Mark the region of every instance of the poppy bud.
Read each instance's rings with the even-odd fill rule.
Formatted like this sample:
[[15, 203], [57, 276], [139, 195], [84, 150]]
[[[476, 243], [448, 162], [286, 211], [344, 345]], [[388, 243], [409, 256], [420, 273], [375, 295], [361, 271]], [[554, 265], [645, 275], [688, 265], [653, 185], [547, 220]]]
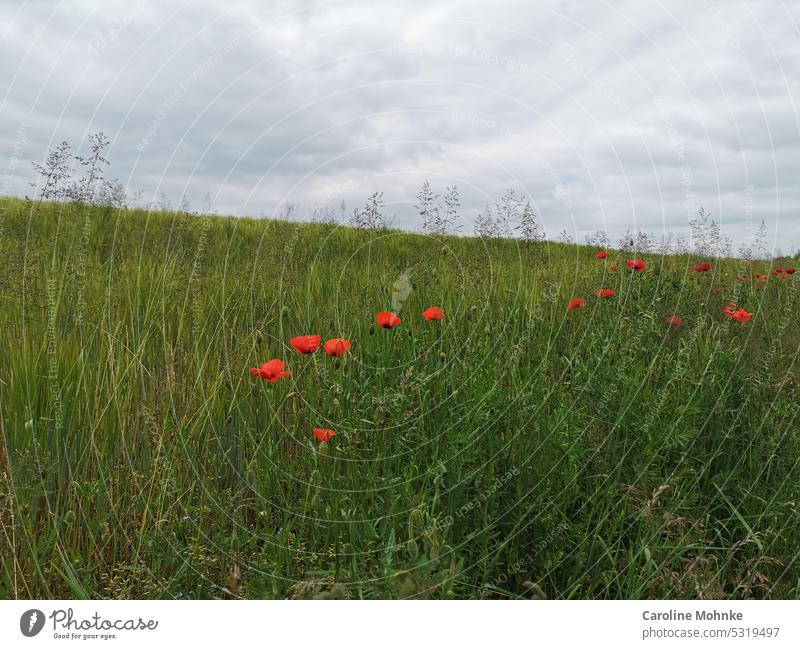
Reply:
[[340, 362], [338, 358], [335, 358], [333, 365], [334, 365], [334, 368], [339, 369], [340, 365]]
[[284, 318], [288, 317], [289, 313], [289, 310], [288, 306], [284, 305], [281, 310], [281, 317]]
[[368, 331], [369, 335], [373, 335], [375, 330], [374, 325], [371, 324]]
[[454, 390], [452, 384], [448, 384], [447, 389], [447, 395], [450, 396], [452, 395]]
[[487, 326], [484, 331], [485, 335], [489, 336], [491, 332], [490, 333], [490, 328]]
[[334, 407], [339, 407], [340, 403], [339, 399], [338, 398], [334, 398], [332, 402]]
[[446, 354], [442, 351], [440, 351], [439, 356], [439, 358], [441, 362], [445, 362], [446, 358]]
[[257, 344], [261, 344], [263, 342], [264, 338], [264, 337], [261, 331], [257, 329], [255, 332], [255, 340]]

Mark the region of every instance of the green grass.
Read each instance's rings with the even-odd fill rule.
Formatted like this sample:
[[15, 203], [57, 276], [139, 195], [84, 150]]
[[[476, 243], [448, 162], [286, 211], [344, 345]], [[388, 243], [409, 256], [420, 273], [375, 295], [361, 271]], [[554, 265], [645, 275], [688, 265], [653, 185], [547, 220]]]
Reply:
[[[798, 278], [755, 285], [735, 283], [735, 276], [769, 271], [768, 263], [718, 259], [711, 274], [692, 271], [696, 257], [644, 255], [648, 271], [636, 275], [624, 269], [625, 255], [614, 251], [605, 265], [587, 247], [453, 238], [437, 240], [395, 231], [375, 233], [315, 224], [93, 209], [5, 200], [1, 213], [0, 412], [3, 439], [0, 454], [0, 596], [5, 598], [420, 597], [497, 598], [800, 597], [799, 519]], [[354, 346], [338, 366], [322, 353], [302, 358], [287, 345], [292, 336], [309, 333], [348, 338]], [[390, 307], [394, 284], [406, 269], [412, 285], [395, 330], [374, 329], [374, 313]], [[273, 384], [250, 377], [249, 368], [275, 357], [285, 359], [293, 375]], [[756, 314], [747, 325], [725, 319], [721, 311], [731, 298]], [[432, 304], [447, 310], [445, 322], [424, 322], [419, 313]], [[338, 431], [330, 444], [320, 446], [312, 436], [315, 425]], [[681, 330], [669, 330], [663, 319], [674, 312], [685, 319]], [[566, 304], [580, 294], [587, 307], [569, 315]], [[611, 301], [592, 297], [603, 286], [618, 291]]]

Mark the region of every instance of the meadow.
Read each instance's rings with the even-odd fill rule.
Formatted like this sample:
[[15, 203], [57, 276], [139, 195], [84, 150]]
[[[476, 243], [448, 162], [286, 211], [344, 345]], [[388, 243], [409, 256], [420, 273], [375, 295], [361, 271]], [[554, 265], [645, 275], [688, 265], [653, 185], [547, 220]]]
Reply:
[[[0, 226], [0, 435], [0, 597], [24, 598], [799, 598], [800, 515], [797, 354], [799, 349], [797, 275], [775, 275], [776, 262], [609, 250], [608, 259], [596, 259], [597, 247], [496, 238], [442, 237], [263, 219], [244, 219], [3, 199]], [[297, 353], [289, 339], [309, 334], [350, 340], [352, 346], [342, 357]], [[250, 373], [269, 359], [281, 359], [292, 374], [271, 383]], [[391, 330], [376, 325], [376, 312], [394, 310], [402, 322]], [[754, 315], [743, 323], [723, 313], [730, 301]], [[425, 321], [421, 312], [432, 305], [444, 309], [445, 320]], [[327, 442], [316, 439], [315, 427], [336, 431]], [[626, 267], [632, 257], [646, 262], [642, 273]], [[584, 306], [567, 308], [579, 296]]]

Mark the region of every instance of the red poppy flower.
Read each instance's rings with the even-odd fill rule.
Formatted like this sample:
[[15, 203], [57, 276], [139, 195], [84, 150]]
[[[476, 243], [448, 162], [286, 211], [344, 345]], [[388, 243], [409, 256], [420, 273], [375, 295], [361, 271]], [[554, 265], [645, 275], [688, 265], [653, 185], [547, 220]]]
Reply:
[[737, 276], [736, 279], [736, 281], [742, 283], [746, 283], [752, 281], [747, 277]]
[[595, 293], [595, 295], [602, 298], [607, 299], [611, 298], [615, 296], [615, 291], [612, 289], [601, 289]]
[[726, 316], [731, 317], [733, 313], [736, 308], [736, 303], [734, 302], [730, 302], [724, 307], [723, 312]]
[[608, 255], [607, 251], [603, 250], [601, 250], [595, 255], [597, 259], [603, 260], [607, 258], [609, 256]]
[[618, 265], [615, 264], [610, 267], [611, 272], [612, 271], [617, 271], [618, 269]]
[[707, 272], [712, 270], [712, 266], [711, 263], [707, 262], [703, 262], [694, 266], [694, 270], [700, 272]]
[[429, 321], [442, 320], [445, 318], [445, 314], [444, 310], [438, 307], [433, 306], [428, 308], [423, 311], [422, 315], [424, 319]]
[[341, 338], [334, 338], [325, 342], [324, 349], [328, 356], [342, 357], [350, 349], [351, 343], [345, 339]]
[[397, 326], [401, 323], [401, 319], [394, 313], [387, 311], [382, 311], [376, 314], [376, 321], [379, 326], [386, 329], [391, 329]]
[[724, 293], [724, 289], [720, 287], [715, 287], [711, 290], [715, 294], [720, 294]]
[[321, 442], [327, 442], [336, 434], [334, 430], [330, 429], [314, 428], [314, 434], [317, 440]]
[[312, 354], [317, 350], [321, 342], [321, 336], [317, 335], [304, 335], [295, 337], [290, 340], [291, 345], [300, 353], [305, 355]]
[[585, 306], [585, 302], [584, 302], [583, 298], [579, 297], [570, 301], [568, 308], [570, 312], [574, 311], [577, 308], [581, 308]]
[[774, 273], [774, 274], [779, 276], [779, 275], [783, 274], [784, 271], [782, 267], [776, 267]]
[[795, 273], [797, 268], [791, 267], [788, 268], [784, 269], [784, 272], [789, 275], [791, 275]]
[[762, 274], [756, 273], [754, 277], [764, 283], [768, 280], [768, 275], [766, 274]]
[[277, 359], [273, 359], [256, 368], [250, 368], [251, 375], [268, 380], [273, 383], [282, 378], [292, 373], [284, 370], [285, 366], [281, 360]]
[[647, 267], [644, 261], [640, 259], [632, 259], [627, 261], [627, 266], [636, 272], [642, 272]]
[[739, 308], [731, 313], [730, 316], [731, 317], [739, 322], [744, 323], [748, 322], [752, 318], [753, 314], [747, 311], [743, 308]]
[[666, 318], [666, 323], [670, 326], [675, 328], [679, 328], [683, 325], [683, 320], [680, 316], [676, 315], [671, 315]]

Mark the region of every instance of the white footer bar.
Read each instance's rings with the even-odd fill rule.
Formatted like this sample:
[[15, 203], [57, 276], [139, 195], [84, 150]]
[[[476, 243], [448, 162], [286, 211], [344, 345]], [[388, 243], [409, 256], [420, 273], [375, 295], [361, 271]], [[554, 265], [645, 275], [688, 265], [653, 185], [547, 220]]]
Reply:
[[697, 646], [800, 647], [800, 603], [793, 601], [759, 602], [635, 601], [631, 602], [551, 601], [421, 602], [279, 601], [0, 601], [0, 647], [90, 646], [98, 643], [114, 647], [248, 647], [366, 647], [383, 649], [425, 647], [559, 646], [565, 643], [596, 647]]

